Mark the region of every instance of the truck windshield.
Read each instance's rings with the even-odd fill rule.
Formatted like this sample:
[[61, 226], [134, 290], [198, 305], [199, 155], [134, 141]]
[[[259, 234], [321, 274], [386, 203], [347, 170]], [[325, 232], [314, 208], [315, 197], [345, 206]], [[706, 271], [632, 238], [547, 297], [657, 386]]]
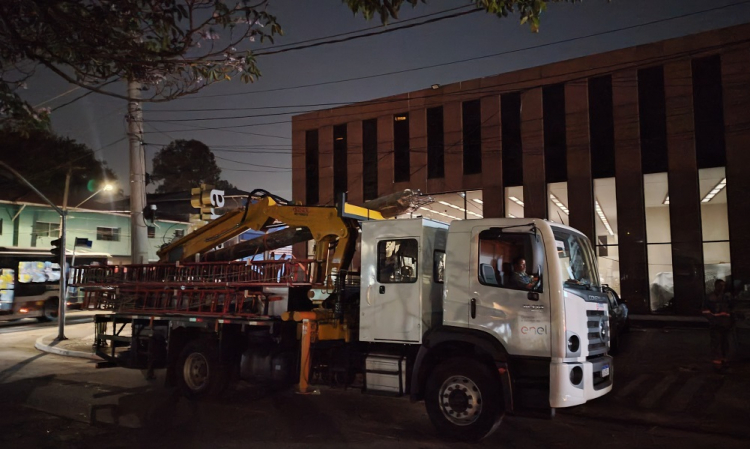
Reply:
[[579, 234], [563, 229], [553, 227], [553, 231], [557, 251], [560, 262], [560, 267], [562, 278], [566, 287], [599, 288], [599, 281], [593, 251], [587, 238]]

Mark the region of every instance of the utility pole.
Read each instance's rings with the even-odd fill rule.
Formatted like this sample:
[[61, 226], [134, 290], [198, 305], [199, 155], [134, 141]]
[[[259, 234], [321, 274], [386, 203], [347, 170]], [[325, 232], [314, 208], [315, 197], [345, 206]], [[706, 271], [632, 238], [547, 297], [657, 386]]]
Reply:
[[131, 222], [131, 264], [143, 264], [148, 263], [147, 236], [147, 226], [142, 212], [146, 206], [145, 177], [145, 156], [142, 144], [143, 115], [140, 102], [141, 94], [141, 85], [138, 81], [128, 80], [128, 128], [130, 163], [130, 200]]

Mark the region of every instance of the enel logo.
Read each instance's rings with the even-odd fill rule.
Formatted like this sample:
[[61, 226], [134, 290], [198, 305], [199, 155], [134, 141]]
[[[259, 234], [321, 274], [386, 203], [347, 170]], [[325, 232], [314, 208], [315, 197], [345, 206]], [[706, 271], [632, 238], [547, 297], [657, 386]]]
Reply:
[[547, 333], [546, 328], [542, 326], [538, 327], [533, 327], [523, 326], [521, 329], [521, 333], [525, 335], [529, 334], [544, 335]]

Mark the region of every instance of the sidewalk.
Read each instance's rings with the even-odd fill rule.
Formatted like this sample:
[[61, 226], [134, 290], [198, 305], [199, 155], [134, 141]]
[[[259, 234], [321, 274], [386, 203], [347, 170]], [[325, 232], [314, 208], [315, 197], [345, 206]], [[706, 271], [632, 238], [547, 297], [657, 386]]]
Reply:
[[[58, 331], [52, 332], [37, 339], [35, 344], [35, 348], [44, 352], [65, 356], [82, 358], [99, 361], [103, 360], [94, 354], [93, 348], [95, 333], [94, 323], [77, 324], [75, 325], [69, 324], [66, 319], [65, 335], [68, 339], [61, 341], [57, 341]], [[91, 316], [102, 313], [101, 311], [83, 311], [81, 312], [69, 312], [66, 318], [79, 318]]]

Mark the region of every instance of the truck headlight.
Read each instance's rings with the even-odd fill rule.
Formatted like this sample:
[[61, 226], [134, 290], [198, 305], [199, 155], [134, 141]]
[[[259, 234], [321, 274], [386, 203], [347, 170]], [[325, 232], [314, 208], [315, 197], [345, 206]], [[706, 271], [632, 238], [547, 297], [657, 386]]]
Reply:
[[568, 342], [568, 348], [571, 353], [577, 353], [580, 347], [580, 341], [577, 335], [573, 335], [569, 337]]

